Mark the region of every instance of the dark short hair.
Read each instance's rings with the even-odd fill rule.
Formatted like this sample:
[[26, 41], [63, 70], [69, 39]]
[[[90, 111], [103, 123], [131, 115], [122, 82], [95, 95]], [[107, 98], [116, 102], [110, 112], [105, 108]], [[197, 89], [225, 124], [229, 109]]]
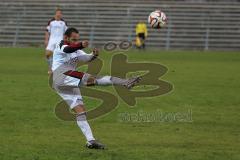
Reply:
[[65, 31], [64, 35], [70, 37], [72, 33], [79, 33], [77, 29], [72, 27], [73, 28], [69, 28]]
[[59, 8], [58, 7], [55, 11], [55, 13], [59, 11], [61, 11], [61, 12], [63, 11]]

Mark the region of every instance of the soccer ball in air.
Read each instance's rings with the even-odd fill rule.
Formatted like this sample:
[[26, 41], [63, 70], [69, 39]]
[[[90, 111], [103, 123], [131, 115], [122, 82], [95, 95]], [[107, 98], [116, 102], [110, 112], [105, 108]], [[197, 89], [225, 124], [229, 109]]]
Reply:
[[150, 27], [155, 28], [157, 29], [161, 28], [165, 26], [167, 22], [167, 18], [165, 13], [160, 10], [157, 10], [151, 13], [150, 14], [148, 18], [148, 23], [152, 26]]

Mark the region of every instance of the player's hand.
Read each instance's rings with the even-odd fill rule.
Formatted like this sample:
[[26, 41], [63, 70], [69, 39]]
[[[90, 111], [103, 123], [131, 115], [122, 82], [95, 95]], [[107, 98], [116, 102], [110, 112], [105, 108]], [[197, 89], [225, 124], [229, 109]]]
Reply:
[[86, 40], [85, 40], [83, 41], [82, 42], [82, 47], [87, 48], [89, 44], [90, 43]]
[[99, 49], [95, 48], [94, 48], [92, 52], [94, 56], [98, 56], [99, 54]]

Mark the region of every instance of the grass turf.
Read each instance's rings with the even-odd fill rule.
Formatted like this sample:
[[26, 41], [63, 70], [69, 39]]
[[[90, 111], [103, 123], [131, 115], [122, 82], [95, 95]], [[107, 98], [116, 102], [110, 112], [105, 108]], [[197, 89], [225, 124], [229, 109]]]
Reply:
[[[130, 108], [121, 99], [117, 109], [103, 117], [90, 122], [95, 136], [108, 146], [108, 150], [89, 150], [84, 148], [85, 140], [75, 122], [67, 122], [57, 119], [54, 113], [54, 105], [61, 100], [49, 87], [46, 71], [47, 66], [43, 54], [44, 50], [35, 48], [0, 48], [0, 97], [2, 102], [0, 106], [0, 160], [53, 160], [98, 159], [109, 160], [134, 159], [139, 160], [152, 159], [175, 160], [175, 159], [194, 160], [202, 159], [211, 160], [215, 159], [220, 160], [240, 160], [240, 99], [239, 95], [240, 89], [239, 78], [240, 54], [235, 52], [196, 52], [174, 51], [170, 52], [150, 51], [144, 52], [128, 51], [129, 62], [139, 62], [144, 61], [162, 63], [170, 69], [162, 78], [174, 84], [174, 90], [167, 95], [150, 98], [138, 98], [137, 106]], [[187, 113], [192, 110], [192, 122], [167, 121], [163, 122], [146, 122], [120, 121], [120, 115], [126, 112], [132, 114], [140, 112], [147, 113], [154, 113], [160, 110], [164, 113]], [[109, 67], [112, 53], [102, 53], [101, 57], [104, 61], [104, 67], [101, 73], [106, 75], [110, 71]], [[87, 109], [97, 105], [99, 101], [85, 98]], [[112, 87], [100, 88], [116, 95]]]

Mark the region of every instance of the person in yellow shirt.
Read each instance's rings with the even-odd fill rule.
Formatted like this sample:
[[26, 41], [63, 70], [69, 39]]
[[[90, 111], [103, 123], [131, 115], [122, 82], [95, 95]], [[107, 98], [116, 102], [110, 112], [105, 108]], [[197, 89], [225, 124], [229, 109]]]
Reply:
[[136, 40], [135, 44], [138, 49], [145, 49], [145, 40], [147, 36], [148, 32], [147, 34], [147, 28], [146, 24], [142, 21], [139, 21], [137, 25], [136, 26]]

